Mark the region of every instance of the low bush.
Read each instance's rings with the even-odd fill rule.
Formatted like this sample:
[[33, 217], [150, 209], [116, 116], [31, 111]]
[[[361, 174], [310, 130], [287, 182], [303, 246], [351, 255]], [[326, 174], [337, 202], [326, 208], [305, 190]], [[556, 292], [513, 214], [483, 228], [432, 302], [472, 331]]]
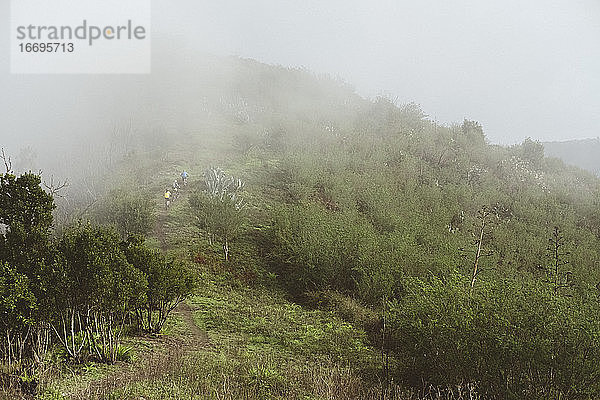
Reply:
[[404, 283], [405, 296], [390, 304], [391, 347], [401, 361], [399, 375], [409, 384], [420, 388], [425, 381], [436, 386], [450, 386], [465, 383], [475, 383], [484, 397], [503, 399], [596, 398], [600, 395], [600, 384], [597, 379], [597, 366], [600, 361], [600, 328], [594, 321], [599, 310], [595, 303], [557, 294], [545, 282], [507, 280], [490, 283], [481, 282], [470, 295], [468, 279], [455, 274], [447, 278], [411, 279]]

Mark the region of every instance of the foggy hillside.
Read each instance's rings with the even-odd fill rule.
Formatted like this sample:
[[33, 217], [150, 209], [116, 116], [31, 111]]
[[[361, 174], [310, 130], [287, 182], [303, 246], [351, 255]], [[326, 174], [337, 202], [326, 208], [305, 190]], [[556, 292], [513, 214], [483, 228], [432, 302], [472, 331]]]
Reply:
[[[329, 79], [313, 80], [310, 72], [289, 68], [287, 74], [281, 74], [282, 67], [256, 67], [257, 62], [233, 57], [218, 57], [200, 53], [183, 56], [175, 48], [161, 50], [158, 42], [152, 75], [135, 76], [93, 76], [57, 77], [51, 80], [36, 76], [16, 76], [9, 81], [7, 89], [12, 101], [5, 109], [2, 143], [15, 155], [23, 148], [31, 147], [36, 155], [37, 164], [19, 166], [21, 170], [40, 167], [57, 172], [53, 164], [59, 158], [86, 158], [93, 155], [87, 147], [102, 148], [116, 131], [131, 126], [137, 135], [147, 135], [156, 130], [164, 130], [163, 135], [168, 136], [174, 133], [198, 130], [208, 114], [236, 112], [248, 114], [240, 117], [258, 119], [276, 113], [306, 115], [325, 104], [330, 106], [336, 102], [362, 101], [357, 96], [351, 97], [352, 91]], [[28, 102], [27, 111], [16, 105]]]
[[[153, 54], [151, 74], [7, 74], [8, 58], [0, 60], [0, 399], [36, 400], [263, 400], [599, 400], [600, 396], [600, 139], [583, 139], [597, 128], [600, 7], [594, 0], [545, 2], [401, 1], [357, 2], [338, 0], [319, 2], [153, 0], [144, 11], [153, 42], [118, 42]], [[29, 4], [22, 20], [48, 4], [29, 0], [13, 0], [12, 6]], [[114, 61], [148, 61], [125, 45]], [[51, 56], [38, 45], [21, 43], [19, 57], [25, 61], [29, 48], [40, 57]], [[118, 44], [107, 26], [95, 50]], [[123, 3], [116, 0], [100, 6], [118, 18]], [[62, 17], [79, 20], [73, 1]], [[0, 50], [17, 48], [0, 34]], [[10, 11], [7, 1], [0, 3], [0, 19]], [[552, 142], [572, 133], [581, 140]], [[63, 52], [68, 63], [77, 57]]]
[[184, 57], [173, 47], [156, 53], [151, 76], [93, 76], [59, 77], [48, 81], [36, 76], [20, 76], [10, 81], [8, 89], [15, 104], [29, 100], [21, 97], [26, 93], [32, 100], [26, 109], [13, 109], [5, 115], [3, 132], [10, 133], [3, 137], [1, 144], [11, 156], [16, 172], [42, 171], [46, 180], [68, 181], [68, 202], [81, 205], [96, 201], [102, 192], [112, 185], [111, 179], [116, 163], [131, 152], [166, 151], [176, 141], [190, 134], [200, 138], [204, 136], [228, 136], [229, 132], [214, 132], [213, 122], [234, 120], [238, 124], [253, 124], [257, 129], [272, 128], [283, 122], [296, 125], [312, 121], [318, 111], [323, 126], [332, 121], [342, 121], [368, 102], [361, 98], [346, 84], [325, 76], [319, 77], [309, 71], [262, 64], [255, 61], [236, 57], [220, 57], [199, 53]]
[[[38, 118], [8, 118], [17, 130], [39, 129], [41, 139], [25, 145], [12, 138], [14, 169], [0, 175], [0, 277], [1, 311], [11, 318], [1, 319], [4, 363], [16, 373], [0, 376], [9, 398], [37, 397], [66, 399], [139, 398], [231, 398], [436, 400], [453, 398], [454, 393], [473, 398], [506, 399], [592, 398], [600, 393], [596, 370], [600, 360], [597, 289], [600, 278], [600, 179], [544, 154], [544, 145], [530, 138], [509, 147], [490, 143], [481, 123], [467, 119], [440, 125], [415, 103], [401, 104], [391, 97], [363, 98], [345, 82], [305, 70], [265, 64], [250, 59], [198, 55], [183, 59], [172, 54], [156, 60], [153, 76], [80, 78], [43, 84], [31, 108]], [[68, 106], [71, 118], [57, 112], [46, 91]], [[56, 193], [48, 182], [52, 174], [70, 185]], [[13, 90], [36, 82], [36, 78], [16, 78]], [[36, 127], [39, 116], [47, 117], [43, 127]], [[435, 394], [423, 392], [423, 381]]]

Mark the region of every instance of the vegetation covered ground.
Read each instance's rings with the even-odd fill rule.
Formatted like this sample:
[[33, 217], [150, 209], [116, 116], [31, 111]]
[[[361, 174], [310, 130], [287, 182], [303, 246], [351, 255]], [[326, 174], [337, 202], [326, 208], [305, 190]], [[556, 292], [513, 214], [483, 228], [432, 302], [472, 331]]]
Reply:
[[[215, 79], [203, 93], [192, 124], [155, 137], [139, 136], [109, 172], [111, 183], [97, 202], [66, 203], [54, 196], [60, 207], [72, 207], [51, 227], [52, 200], [35, 175], [3, 174], [0, 222], [8, 226], [1, 245], [3, 313], [12, 317], [3, 321], [3, 395], [52, 399], [179, 399], [188, 398], [375, 399], [461, 398], [520, 399], [595, 399], [600, 393], [598, 378], [600, 361], [599, 322], [600, 181], [592, 175], [545, 157], [542, 145], [529, 139], [513, 147], [490, 146], [479, 123], [467, 120], [447, 127], [434, 123], [415, 105], [398, 105], [386, 98], [364, 100], [343, 84], [302, 71], [266, 66], [247, 60], [227, 59], [228, 72], [236, 71], [234, 82]], [[29, 226], [28, 207], [11, 200], [24, 188], [38, 195], [43, 224]], [[167, 211], [161, 195], [185, 169], [190, 173], [189, 183]], [[38, 349], [28, 331], [50, 335], [43, 349]], [[15, 358], [10, 337], [21, 338], [23, 354]], [[64, 293], [73, 293], [78, 302], [64, 301]]]

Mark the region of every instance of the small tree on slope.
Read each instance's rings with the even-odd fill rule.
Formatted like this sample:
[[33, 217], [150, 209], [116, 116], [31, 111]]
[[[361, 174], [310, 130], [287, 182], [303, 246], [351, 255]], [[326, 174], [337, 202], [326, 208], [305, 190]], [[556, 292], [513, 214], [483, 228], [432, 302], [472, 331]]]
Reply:
[[225, 259], [229, 261], [230, 245], [231, 241], [238, 235], [242, 227], [245, 204], [239, 193], [243, 190], [244, 184], [241, 180], [227, 175], [220, 168], [210, 167], [204, 174], [204, 190], [191, 196], [190, 204], [195, 213], [198, 226], [206, 232], [211, 245], [216, 237], [222, 242]]

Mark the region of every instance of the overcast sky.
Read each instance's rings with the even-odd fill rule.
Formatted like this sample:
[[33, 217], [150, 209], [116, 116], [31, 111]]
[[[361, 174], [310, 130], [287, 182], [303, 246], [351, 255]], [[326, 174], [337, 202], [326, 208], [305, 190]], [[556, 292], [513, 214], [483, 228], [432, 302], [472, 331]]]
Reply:
[[324, 0], [184, 1], [155, 2], [155, 28], [165, 32], [177, 25], [182, 36], [191, 41], [197, 41], [214, 52], [233, 53], [267, 62], [293, 66], [305, 66], [317, 72], [324, 72], [339, 76], [351, 83], [365, 96], [389, 94], [404, 102], [417, 101], [431, 117], [443, 122], [461, 121], [465, 117], [481, 121], [492, 141], [502, 143], [517, 142], [528, 136], [545, 140], [556, 140], [600, 136], [600, 0], [594, 0], [378, 0], [372, 1]]
[[[369, 97], [386, 94], [397, 98], [399, 102], [417, 102], [431, 118], [443, 123], [473, 119], [481, 122], [491, 142], [504, 144], [519, 142], [528, 136], [541, 140], [561, 140], [600, 136], [600, 0], [594, 0], [452, 0], [377, 0], [367, 1], [337, 0], [153, 0], [153, 38], [167, 37], [187, 42], [188, 50], [197, 49], [223, 55], [234, 54], [269, 63], [305, 67], [317, 72], [339, 76], [354, 86], [360, 94]], [[17, 78], [8, 74], [8, 61], [0, 56], [0, 89]], [[12, 113], [27, 109], [28, 93], [21, 93], [17, 104], [11, 104]], [[8, 0], [0, 0], [0, 22], [7, 25]], [[0, 49], [6, 55], [7, 37], [0, 38]], [[9, 110], [5, 102], [0, 101], [0, 117]], [[54, 79], [50, 76], [32, 79]]]

